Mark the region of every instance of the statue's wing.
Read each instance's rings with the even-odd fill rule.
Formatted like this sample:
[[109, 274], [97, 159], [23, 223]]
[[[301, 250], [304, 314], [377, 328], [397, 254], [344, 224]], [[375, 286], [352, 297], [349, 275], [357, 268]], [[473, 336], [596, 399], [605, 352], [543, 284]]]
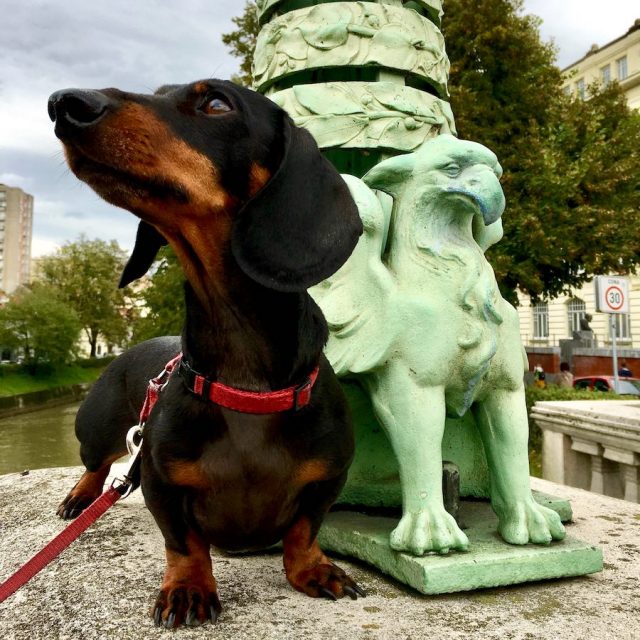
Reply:
[[382, 260], [388, 234], [391, 207], [383, 205], [374, 192], [359, 179], [348, 175], [343, 175], [358, 207], [365, 231], [347, 262], [331, 277], [312, 288], [309, 292], [321, 308], [328, 322], [330, 335], [326, 350], [327, 357], [338, 375], [366, 372], [383, 362], [394, 337], [388, 319], [390, 315], [393, 294], [396, 288], [395, 279]]

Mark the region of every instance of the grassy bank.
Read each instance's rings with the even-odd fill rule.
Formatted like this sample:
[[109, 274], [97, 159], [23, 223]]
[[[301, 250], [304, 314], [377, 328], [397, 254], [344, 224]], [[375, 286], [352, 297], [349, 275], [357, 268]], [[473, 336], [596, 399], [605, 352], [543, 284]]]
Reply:
[[42, 367], [34, 371], [25, 366], [11, 365], [0, 365], [0, 397], [22, 394], [54, 388], [93, 382], [99, 377], [110, 360], [95, 360], [54, 367]]

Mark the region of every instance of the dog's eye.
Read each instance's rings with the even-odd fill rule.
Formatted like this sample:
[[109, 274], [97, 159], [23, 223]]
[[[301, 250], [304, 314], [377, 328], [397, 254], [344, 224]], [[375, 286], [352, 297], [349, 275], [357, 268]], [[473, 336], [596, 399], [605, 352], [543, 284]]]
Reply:
[[215, 97], [207, 99], [201, 106], [199, 110], [208, 115], [215, 115], [231, 111], [232, 109], [231, 105], [224, 99], [220, 97]]

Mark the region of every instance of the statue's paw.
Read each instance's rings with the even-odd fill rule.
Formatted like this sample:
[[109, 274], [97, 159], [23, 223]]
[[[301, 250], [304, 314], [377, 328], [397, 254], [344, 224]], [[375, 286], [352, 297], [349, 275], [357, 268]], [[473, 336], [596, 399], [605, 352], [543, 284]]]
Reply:
[[542, 544], [547, 544], [554, 540], [562, 540], [566, 534], [565, 529], [558, 514], [552, 510], [537, 504], [535, 500], [531, 499], [525, 502], [519, 502], [498, 513], [499, 519], [499, 533], [507, 543], [521, 545], [529, 543]]
[[417, 556], [430, 552], [445, 554], [452, 550], [466, 550], [469, 545], [468, 538], [459, 528], [454, 518], [441, 507], [424, 509], [416, 513], [408, 513], [403, 515], [398, 525], [390, 535], [390, 546], [395, 550], [410, 553]]

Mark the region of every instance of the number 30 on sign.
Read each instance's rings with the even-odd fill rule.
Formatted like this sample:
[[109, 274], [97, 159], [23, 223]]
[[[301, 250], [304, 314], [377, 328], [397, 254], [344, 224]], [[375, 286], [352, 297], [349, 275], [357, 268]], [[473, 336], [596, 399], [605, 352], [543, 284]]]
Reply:
[[629, 278], [604, 276], [597, 276], [595, 279], [597, 308], [595, 309], [599, 312], [612, 313], [629, 313]]

